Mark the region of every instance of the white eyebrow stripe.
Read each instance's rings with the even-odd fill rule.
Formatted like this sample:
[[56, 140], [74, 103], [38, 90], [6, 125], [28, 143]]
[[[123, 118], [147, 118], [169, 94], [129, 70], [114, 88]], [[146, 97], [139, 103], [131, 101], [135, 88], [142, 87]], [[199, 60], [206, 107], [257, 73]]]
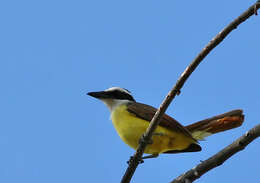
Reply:
[[106, 91], [117, 91], [115, 90], [120, 91], [126, 93], [130, 95], [131, 95], [131, 92], [125, 89], [118, 87], [112, 87], [105, 90]]

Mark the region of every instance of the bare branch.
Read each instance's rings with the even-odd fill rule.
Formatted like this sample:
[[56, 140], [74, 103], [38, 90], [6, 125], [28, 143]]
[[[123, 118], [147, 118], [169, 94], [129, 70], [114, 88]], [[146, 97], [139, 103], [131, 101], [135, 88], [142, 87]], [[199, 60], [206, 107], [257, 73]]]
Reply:
[[129, 183], [137, 167], [144, 152], [145, 147], [149, 142], [151, 138], [154, 131], [159, 123], [162, 116], [165, 112], [171, 102], [175, 97], [175, 96], [180, 94], [180, 90], [188, 78], [204, 58], [208, 55], [210, 51], [218, 45], [232, 30], [236, 29], [238, 25], [239, 25], [251, 16], [255, 14], [257, 10], [260, 6], [259, 0], [257, 2], [233, 21], [225, 28], [213, 38], [191, 63], [185, 70], [181, 75], [176, 84], [171, 90], [161, 104], [150, 123], [150, 124], [145, 133], [133, 157], [132, 156], [129, 162], [129, 165], [120, 183]]
[[192, 182], [197, 179], [210, 170], [218, 166], [222, 165], [225, 161], [238, 152], [244, 149], [247, 145], [260, 136], [260, 124], [259, 124], [247, 132], [246, 133], [231, 144], [216, 154], [198, 165], [172, 181], [171, 183], [181, 183]]

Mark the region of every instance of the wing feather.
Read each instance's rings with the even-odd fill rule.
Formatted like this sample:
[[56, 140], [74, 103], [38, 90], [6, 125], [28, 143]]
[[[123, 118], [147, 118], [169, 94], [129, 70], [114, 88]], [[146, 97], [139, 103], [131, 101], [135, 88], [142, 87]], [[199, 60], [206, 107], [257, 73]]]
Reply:
[[[157, 110], [157, 109], [151, 106], [144, 104], [136, 102], [132, 102], [128, 104], [127, 107], [128, 112], [129, 112], [135, 115], [140, 118], [145, 120], [149, 122], [151, 121], [153, 117]], [[159, 124], [159, 126], [164, 127], [172, 131], [182, 133], [186, 136], [191, 138], [195, 141], [197, 141], [197, 140], [193, 138], [190, 132], [176, 120], [166, 114], [164, 114]]]

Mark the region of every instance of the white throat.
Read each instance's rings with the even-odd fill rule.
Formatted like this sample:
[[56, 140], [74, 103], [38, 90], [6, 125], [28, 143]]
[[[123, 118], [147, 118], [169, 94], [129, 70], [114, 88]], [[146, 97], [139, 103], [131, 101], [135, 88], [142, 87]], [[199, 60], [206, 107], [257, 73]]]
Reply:
[[109, 109], [111, 113], [119, 106], [123, 104], [129, 103], [131, 101], [127, 100], [112, 99], [101, 99], [106, 105]]

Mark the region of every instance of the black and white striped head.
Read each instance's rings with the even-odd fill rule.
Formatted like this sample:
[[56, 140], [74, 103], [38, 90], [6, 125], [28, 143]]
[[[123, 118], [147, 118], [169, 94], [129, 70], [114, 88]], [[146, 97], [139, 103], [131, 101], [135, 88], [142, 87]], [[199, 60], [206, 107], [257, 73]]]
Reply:
[[112, 87], [102, 91], [94, 92], [90, 92], [86, 94], [89, 95], [95, 98], [102, 100], [108, 107], [111, 111], [116, 107], [119, 105], [129, 102], [135, 102], [135, 100], [131, 94], [131, 92], [126, 89], [118, 87]]

